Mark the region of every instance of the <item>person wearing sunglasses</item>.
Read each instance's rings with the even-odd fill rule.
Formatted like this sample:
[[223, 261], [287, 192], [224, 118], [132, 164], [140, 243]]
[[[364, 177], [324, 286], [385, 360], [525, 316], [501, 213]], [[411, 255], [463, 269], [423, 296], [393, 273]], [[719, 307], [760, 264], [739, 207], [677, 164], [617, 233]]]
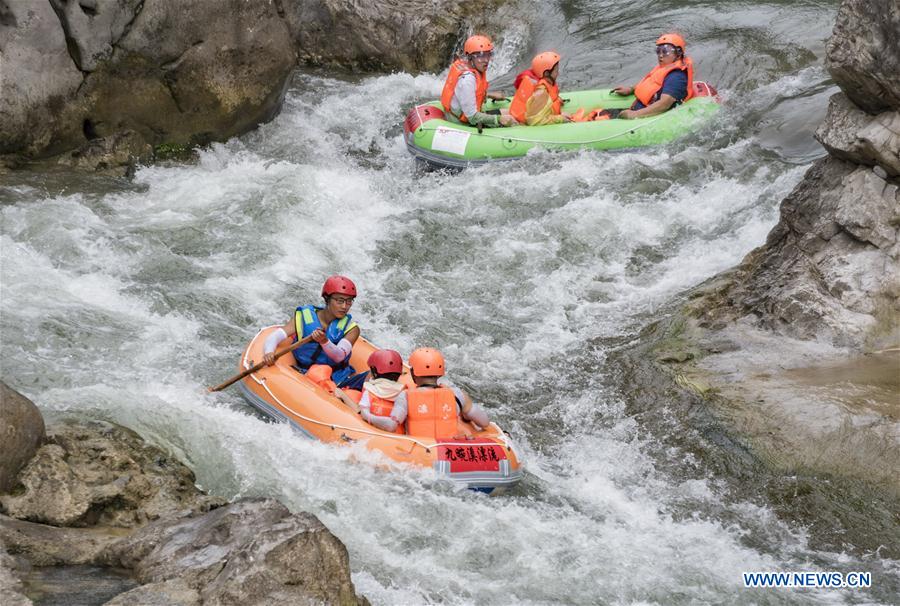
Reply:
[[264, 344], [264, 360], [269, 366], [275, 363], [274, 353], [279, 343], [288, 339], [295, 340], [312, 335], [312, 341], [299, 347], [292, 352], [296, 362], [295, 368], [304, 373], [315, 365], [326, 365], [332, 368], [331, 380], [340, 388], [361, 389], [368, 372], [357, 373], [349, 363], [353, 345], [360, 336], [359, 326], [353, 321], [349, 311], [357, 294], [356, 285], [346, 276], [335, 275], [327, 278], [323, 285], [321, 293], [325, 303], [323, 307], [311, 305], [297, 307], [293, 318], [280, 328], [269, 334]]
[[616, 87], [612, 92], [624, 96], [635, 94], [636, 100], [631, 108], [620, 112], [617, 117], [623, 119], [630, 119], [646, 117], [661, 114], [691, 97], [693, 93], [693, 62], [685, 53], [685, 41], [679, 34], [668, 33], [661, 36], [656, 42], [657, 65], [635, 87], [625, 86]]
[[488, 91], [489, 84], [486, 75], [486, 71], [493, 54], [493, 44], [487, 36], [475, 35], [468, 38], [464, 45], [464, 55], [456, 60], [450, 67], [441, 95], [441, 103], [449, 118], [473, 126], [490, 127], [509, 126], [515, 124], [515, 120], [505, 111], [487, 113], [481, 111], [484, 102], [487, 98], [496, 99], [504, 99], [503, 93], [492, 93]]

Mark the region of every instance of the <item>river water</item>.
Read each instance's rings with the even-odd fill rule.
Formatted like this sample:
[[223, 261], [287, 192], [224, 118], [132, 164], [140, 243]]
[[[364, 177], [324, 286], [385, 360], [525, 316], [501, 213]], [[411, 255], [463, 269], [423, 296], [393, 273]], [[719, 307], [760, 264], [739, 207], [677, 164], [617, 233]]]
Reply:
[[[196, 164], [142, 167], [132, 180], [44, 171], [6, 175], [2, 195], [2, 373], [51, 416], [99, 417], [129, 426], [188, 462], [203, 488], [228, 497], [271, 496], [319, 516], [348, 546], [356, 587], [374, 603], [769, 604], [891, 603], [897, 563], [843, 549], [813, 549], [803, 526], [780, 520], [765, 502], [724, 498], [723, 479], [709, 474], [687, 452], [661, 452], [659, 439], [625, 412], [629, 391], [607, 354], [629, 340], [679, 292], [740, 261], [776, 224], [778, 204], [822, 151], [812, 136], [835, 89], [822, 65], [837, 2], [669, 2], [584, 0], [541, 5], [526, 23], [510, 22], [490, 74], [502, 89], [539, 49], [554, 48], [563, 54], [561, 87], [575, 89], [632, 83], [652, 65], [654, 37], [673, 27], [685, 32], [698, 75], [722, 92], [726, 106], [710, 127], [666, 147], [621, 153], [544, 153], [455, 175], [418, 174], [401, 141], [401, 123], [408, 106], [439, 95], [442, 76], [398, 74], [357, 78], [316, 71], [298, 71], [280, 116], [252, 133], [202, 151]], [[204, 389], [233, 373], [242, 347], [260, 327], [286, 321], [295, 305], [315, 301], [324, 275], [338, 272], [352, 276], [361, 291], [353, 311], [368, 338], [407, 354], [419, 344], [442, 348], [452, 377], [471, 392], [514, 437], [527, 462], [528, 477], [512, 495], [491, 498], [436, 483], [426, 473], [368, 465], [374, 454], [307, 442], [255, 416], [234, 390], [211, 396]], [[874, 570], [872, 591], [744, 590], [742, 570]]]

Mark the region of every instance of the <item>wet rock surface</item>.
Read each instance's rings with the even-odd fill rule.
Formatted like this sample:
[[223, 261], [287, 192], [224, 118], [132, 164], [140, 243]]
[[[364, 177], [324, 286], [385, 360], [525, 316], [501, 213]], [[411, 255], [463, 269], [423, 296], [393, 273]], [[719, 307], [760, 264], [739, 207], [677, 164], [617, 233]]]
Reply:
[[223, 504], [223, 499], [204, 495], [196, 489], [194, 475], [189, 469], [160, 450], [147, 444], [135, 433], [116, 425], [100, 422], [86, 424], [70, 424], [55, 426], [48, 432], [47, 441], [18, 476], [18, 484], [10, 494], [0, 496], [0, 507], [7, 515], [19, 519], [57, 526], [91, 526], [98, 525], [128, 528], [139, 526], [161, 517], [194, 511], [205, 511]]
[[828, 43], [826, 54], [826, 66], [837, 84], [852, 101], [863, 110], [873, 114], [892, 109], [900, 109], [900, 47], [897, 43], [897, 33], [900, 29], [900, 5], [894, 0], [844, 0], [839, 7], [833, 34]]
[[96, 566], [66, 566], [64, 567], [32, 567], [24, 576], [23, 586], [25, 593], [33, 597], [34, 602], [40, 606], [89, 606], [105, 604], [111, 599], [135, 587], [137, 583], [125, 572]]
[[282, 504], [270, 499], [240, 500], [204, 515], [151, 524], [111, 547], [101, 557], [107, 564], [131, 569], [140, 582], [154, 584], [134, 590], [134, 600], [127, 594], [119, 596], [117, 603], [145, 603], [150, 593], [171, 595], [174, 591], [181, 592], [186, 600], [200, 599], [195, 603], [250, 604], [288, 604], [307, 603], [358, 604], [349, 573], [348, 555], [345, 546], [310, 513], [291, 514]]
[[[804, 527], [811, 548], [853, 553], [863, 557], [876, 552], [885, 558], [900, 558], [900, 529], [895, 522], [900, 516], [900, 483], [895, 472], [900, 464], [900, 410], [895, 399], [900, 379], [900, 351], [852, 355], [844, 349], [824, 347], [817, 342], [790, 339], [738, 322], [720, 330], [707, 330], [677, 309], [671, 317], [645, 328], [639, 343], [615, 357], [627, 385], [641, 385], [629, 394], [628, 411], [655, 435], [663, 436], [664, 448], [688, 453], [689, 461], [703, 461], [701, 468], [725, 479], [731, 498], [763, 503], [783, 519]], [[680, 363], [672, 353], [690, 352], [691, 356]], [[881, 590], [891, 593], [890, 585]]]
[[0, 57], [3, 63], [0, 80], [0, 154], [18, 153], [29, 156], [56, 152], [72, 146], [79, 138], [81, 124], [76, 113], [69, 106], [84, 77], [71, 58], [60, 22], [49, 2], [4, 2], [0, 3]]
[[816, 137], [832, 156], [858, 164], [880, 167], [886, 176], [897, 177], [900, 173], [900, 111], [885, 111], [873, 116], [865, 112], [853, 104], [845, 94], [838, 93], [831, 97], [826, 118], [816, 133]]
[[[779, 515], [807, 527], [812, 546], [891, 558], [899, 557], [900, 482], [895, 471], [900, 467], [900, 264], [900, 132], [897, 109], [900, 105], [900, 47], [896, 44], [900, 7], [896, 2], [844, 0], [828, 48], [828, 67], [842, 91], [831, 98], [827, 116], [816, 135], [830, 155], [814, 163], [796, 189], [782, 202], [779, 221], [763, 245], [749, 253], [741, 264], [690, 290], [665, 319], [646, 328], [639, 342], [620, 356], [630, 383], [645, 386], [632, 392], [631, 412], [682, 448], [694, 451], [713, 471], [733, 480], [733, 491], [750, 500], [762, 494]], [[657, 412], [659, 393], [666, 393], [665, 416]]]
[[816, 162], [791, 195], [782, 202], [780, 221], [770, 233], [764, 246], [752, 251], [738, 267], [695, 290], [689, 312], [706, 328], [720, 328], [729, 322], [740, 321], [793, 338], [821, 341], [856, 351], [871, 351], [900, 344], [900, 248], [897, 237], [900, 229], [900, 108], [900, 47], [896, 43], [896, 33], [900, 27], [900, 5], [892, 0], [844, 0], [840, 5], [834, 30], [827, 46], [826, 65], [842, 91], [830, 98], [827, 116], [815, 135], [831, 156]]
[[764, 246], [752, 251], [736, 269], [696, 289], [687, 310], [702, 326], [715, 329], [737, 320], [796, 339], [817, 339], [834, 346], [852, 348], [858, 351], [880, 349], [900, 342], [900, 327], [897, 322], [900, 294], [900, 249], [897, 230], [900, 225], [900, 195], [897, 184], [880, 176], [871, 168], [831, 157], [816, 162], [792, 194], [782, 202], [780, 221], [770, 233]]
[[110, 604], [159, 605], [244, 604], [367, 604], [352, 587], [347, 549], [313, 514], [293, 513], [273, 499], [246, 499], [230, 503], [197, 490], [192, 471], [130, 430], [105, 422], [69, 422], [48, 427], [46, 442], [14, 479], [10, 492], [0, 495], [0, 603], [7, 604], [30, 604], [29, 595], [45, 603], [68, 603], [66, 599], [96, 604], [95, 585], [101, 581]]
[[336, 66], [368, 70], [439, 71], [445, 68], [467, 25], [491, 33], [499, 30], [504, 19], [509, 20], [514, 10], [506, 0], [474, 3], [464, 3], [441, 0], [425, 3], [415, 0], [376, 0], [364, 3], [350, 3], [339, 0], [282, 0], [280, 4], [290, 28], [301, 63], [320, 66]]
[[0, 602], [6, 606], [30, 606], [33, 602], [24, 595], [24, 588], [20, 577], [23, 573], [20, 563], [6, 552], [5, 547], [0, 540]]
[[42, 416], [36, 406], [21, 394], [0, 381], [0, 493], [10, 490], [14, 485], [18, 474], [33, 456], [45, 437], [45, 428]]
[[[55, 0], [49, 3], [9, 2], [2, 25], [4, 65], [3, 86], [5, 92], [0, 110], [0, 140], [5, 141], [0, 153], [15, 153], [30, 157], [42, 157], [73, 149], [95, 139], [114, 137], [124, 131], [134, 131], [150, 146], [162, 143], [201, 144], [243, 133], [276, 114], [296, 58], [288, 29], [272, 2], [242, 2], [238, 0], [202, 0], [191, 2], [124, 0], [120, 2], [69, 2]], [[45, 47], [49, 45], [51, 62], [45, 60]]]
[[126, 176], [137, 163], [145, 163], [154, 157], [153, 147], [140, 135], [134, 131], [127, 130], [104, 137], [91, 140], [75, 150], [59, 157], [58, 161], [60, 165], [91, 171], [116, 172]]
[[40, 567], [78, 565], [85, 565], [93, 563], [105, 549], [126, 535], [127, 531], [105, 527], [81, 528], [64, 528], [20, 520], [0, 514], [0, 538], [8, 551], [24, 558], [29, 564]]
[[350, 3], [333, 0], [192, 0], [155, 0], [8, 2], [0, 3], [0, 53], [4, 62], [0, 78], [0, 156], [9, 155], [2, 163], [14, 167], [34, 158], [43, 158], [75, 150], [61, 161], [75, 168], [106, 171], [153, 159], [147, 151], [160, 145], [202, 145], [241, 134], [270, 119], [280, 110], [289, 78], [297, 63], [369, 70], [443, 70], [461, 36], [469, 27], [502, 22], [504, 1], [459, 3], [442, 0], [430, 3], [399, 0]]

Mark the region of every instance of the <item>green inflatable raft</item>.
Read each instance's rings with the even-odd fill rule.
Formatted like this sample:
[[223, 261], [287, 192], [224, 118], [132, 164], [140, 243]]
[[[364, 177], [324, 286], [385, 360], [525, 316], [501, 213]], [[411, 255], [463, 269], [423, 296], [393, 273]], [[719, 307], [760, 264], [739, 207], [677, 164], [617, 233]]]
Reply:
[[[694, 96], [684, 103], [660, 115], [631, 120], [616, 119], [537, 126], [521, 126], [478, 129], [447, 118], [438, 101], [412, 107], [404, 122], [404, 138], [408, 149], [415, 158], [433, 167], [459, 169], [475, 164], [521, 157], [534, 147], [559, 150], [586, 149], [607, 150], [648, 146], [666, 143], [692, 131], [718, 111], [720, 103], [716, 89], [703, 82], [694, 82]], [[597, 108], [629, 108], [634, 101], [634, 96], [624, 97], [611, 94], [609, 89], [561, 93], [561, 97], [566, 100], [564, 108], [568, 114], [583, 108], [587, 111]], [[509, 100], [486, 102], [483, 111], [509, 107]]]

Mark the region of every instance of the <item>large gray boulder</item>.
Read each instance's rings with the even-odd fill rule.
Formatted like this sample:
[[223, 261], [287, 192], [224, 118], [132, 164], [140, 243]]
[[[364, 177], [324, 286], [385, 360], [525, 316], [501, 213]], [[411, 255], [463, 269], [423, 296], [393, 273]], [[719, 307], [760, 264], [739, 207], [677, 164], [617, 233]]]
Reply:
[[[34, 566], [92, 565], [126, 570], [142, 585], [117, 596], [108, 604], [143, 606], [193, 606], [219, 604], [265, 605], [324, 604], [354, 605], [367, 603], [365, 598], [357, 596], [351, 578], [348, 553], [344, 545], [313, 515], [306, 513], [293, 514], [277, 501], [270, 499], [245, 499], [211, 511], [157, 520], [124, 536], [122, 531], [103, 527], [81, 528], [62, 528], [13, 519], [0, 514], [0, 547], [20, 555]], [[14, 575], [0, 576], [0, 596], [15, 597], [21, 588]], [[4, 551], [0, 548], [0, 566]]]
[[738, 268], [729, 272], [726, 290], [715, 293], [715, 303], [695, 301], [692, 305], [707, 326], [721, 326], [723, 322], [743, 319], [780, 334], [803, 340], [821, 339], [836, 346], [866, 351], [900, 342], [896, 318], [900, 317], [900, 250], [897, 227], [900, 223], [900, 196], [897, 185], [880, 176], [872, 169], [834, 158], [827, 158], [816, 163], [791, 195], [782, 202], [780, 221], [770, 233], [764, 246], [752, 251]]
[[174, 0], [66, 0], [11, 2], [0, 0], [0, 86], [0, 154], [14, 153], [27, 157], [42, 157], [77, 148], [92, 140], [132, 130], [150, 145], [207, 143], [242, 133], [271, 118], [280, 107], [287, 82], [296, 61], [291, 35], [275, 0], [193, 0], [187, 3]]
[[702, 287], [690, 307], [709, 327], [720, 328], [737, 318], [777, 333], [803, 340], [819, 340], [860, 351], [871, 351], [900, 344], [900, 197], [897, 178], [900, 173], [900, 55], [896, 32], [900, 32], [900, 4], [895, 0], [844, 0], [840, 6], [834, 31], [828, 45], [827, 66], [844, 92], [831, 97], [827, 116], [815, 135], [831, 156], [815, 163], [792, 193], [781, 203], [781, 216], [764, 245], [750, 253], [738, 267], [713, 282], [716, 288]]
[[351, 604], [366, 603], [357, 598], [350, 576], [349, 559], [345, 546], [316, 518], [308, 513], [292, 514], [282, 505], [273, 499], [242, 500], [202, 515], [151, 524], [109, 548], [102, 558], [105, 564], [130, 569], [143, 586], [116, 598], [115, 604], [152, 604], [152, 596], [158, 592], [181, 595], [179, 603], [270, 605], [315, 604]]
[[48, 0], [57, 15], [65, 36], [71, 58], [81, 72], [93, 72], [106, 60], [112, 57], [115, 46], [130, 27], [141, 10], [144, 0]]
[[63, 29], [49, 2], [11, 2], [0, 0], [0, 154], [19, 153], [30, 156], [53, 153], [80, 144], [81, 124], [77, 110], [71, 106], [75, 92], [83, 80], [83, 75], [70, 58]]
[[885, 174], [894, 177], [900, 175], [900, 111], [885, 111], [874, 116], [861, 110], [844, 93], [837, 93], [831, 97], [825, 119], [816, 132], [816, 137], [831, 155], [858, 164], [881, 167]]
[[46, 435], [42, 414], [33, 403], [0, 380], [0, 493], [9, 492], [15, 485], [17, 476], [34, 455]]
[[839, 7], [832, 37], [828, 41], [826, 52], [826, 65], [836, 83], [853, 102], [862, 109], [873, 114], [889, 110], [900, 109], [900, 31], [900, 3], [895, 0], [844, 0]]
[[165, 0], [142, 3], [128, 30], [115, 44], [115, 49], [103, 69], [88, 74], [79, 93], [89, 109], [84, 119], [89, 121], [93, 136], [103, 137], [128, 129], [138, 132], [149, 142], [205, 143], [242, 133], [269, 119], [279, 110], [295, 58], [288, 29], [272, 1], [246, 2], [239, 0], [196, 0], [188, 3]]
[[413, 0], [373, 0], [367, 3], [323, 0], [0, 0], [0, 158], [5, 164], [77, 150], [62, 162], [79, 168], [102, 168], [151, 159], [153, 147], [204, 144], [241, 134], [272, 118], [281, 107], [288, 80], [296, 63], [362, 69], [443, 70], [464, 33], [476, 27], [495, 32], [513, 10], [507, 0], [462, 3], [442, 0], [424, 3]]
[[129, 528], [142, 525], [159, 518], [194, 511], [205, 511], [223, 504], [225, 499], [205, 495], [196, 489], [194, 475], [188, 468], [159, 449], [146, 443], [135, 432], [103, 421], [84, 424], [68, 424], [51, 427], [46, 442], [18, 476], [18, 485], [13, 494], [0, 494], [0, 510], [14, 518], [58, 526], [88, 526], [99, 525]]
[[490, 33], [497, 31], [514, 16], [520, 19], [529, 12], [505, 0], [495, 0], [487, 2], [461, 2], [450, 0], [434, 0], [426, 3], [419, 0], [371, 0], [367, 2], [347, 2], [343, 0], [283, 0], [282, 6], [298, 51], [298, 58], [303, 64], [347, 67], [366, 70], [440, 71], [447, 67], [453, 51], [467, 29], [475, 28]]
[[368, 604], [352, 587], [347, 549], [315, 516], [307, 513], [292, 513], [274, 499], [243, 500], [230, 504], [202, 493], [195, 485], [192, 472], [127, 429], [101, 422], [50, 427], [47, 443], [22, 472], [14, 494], [0, 496], [0, 504], [8, 515], [0, 514], [0, 567], [11, 574], [0, 574], [0, 604], [26, 604], [16, 564], [59, 567], [87, 565], [125, 569], [141, 586], [116, 596], [109, 604], [126, 605], [194, 606], [217, 604], [279, 605], [308, 604]]

